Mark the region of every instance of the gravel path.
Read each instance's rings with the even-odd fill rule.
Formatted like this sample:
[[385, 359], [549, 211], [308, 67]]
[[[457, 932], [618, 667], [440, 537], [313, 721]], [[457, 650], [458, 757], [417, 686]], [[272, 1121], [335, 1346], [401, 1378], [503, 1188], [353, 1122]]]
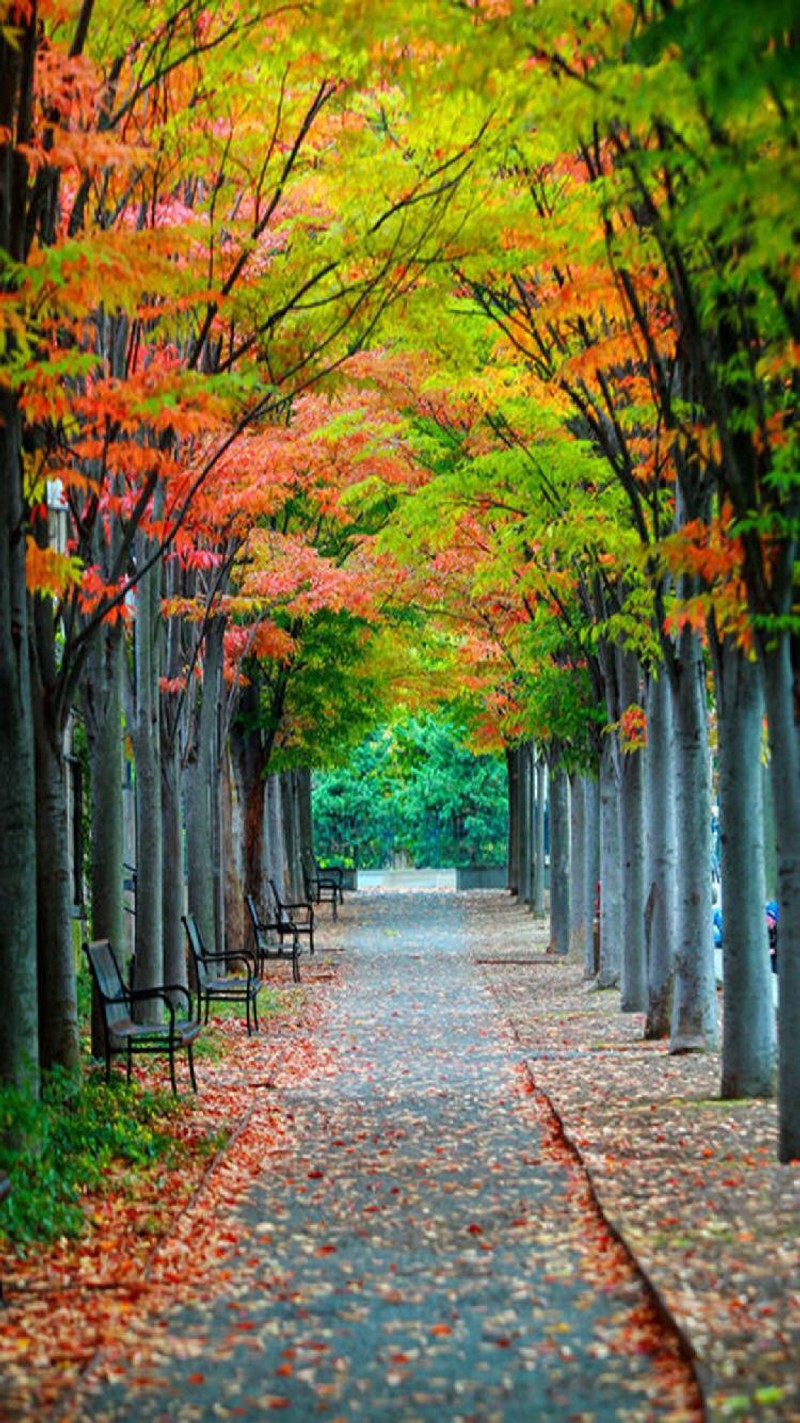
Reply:
[[336, 1071], [296, 1090], [280, 1088], [281, 1106], [292, 1114], [294, 1125], [230, 1220], [230, 1255], [211, 1268], [204, 1296], [139, 1330], [134, 1348], [122, 1346], [91, 1371], [66, 1416], [76, 1420], [257, 1418], [278, 1410], [296, 1418], [507, 1421], [701, 1419], [693, 1378], [635, 1272], [593, 1211], [582, 1174], [555, 1140], [546, 1108], [532, 1095], [518, 1050], [467, 949], [469, 901], [452, 893], [360, 894], [344, 938], [343, 979], [324, 1029], [336, 1053]]

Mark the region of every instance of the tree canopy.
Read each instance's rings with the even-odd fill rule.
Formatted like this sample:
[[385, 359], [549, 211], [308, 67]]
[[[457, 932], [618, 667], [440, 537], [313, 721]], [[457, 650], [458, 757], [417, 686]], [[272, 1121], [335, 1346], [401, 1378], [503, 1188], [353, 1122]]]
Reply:
[[[261, 875], [267, 776], [332, 763], [403, 702], [421, 713], [443, 701], [463, 714], [475, 744], [500, 751], [531, 742], [556, 774], [598, 772], [609, 798], [631, 796], [647, 741], [645, 702], [668, 681], [683, 764], [681, 890], [676, 934], [674, 1050], [712, 1043], [717, 1019], [704, 865], [709, 861], [708, 693], [715, 701], [727, 824], [742, 818], [736, 762], [758, 765], [764, 707], [780, 850], [782, 1156], [800, 1155], [800, 1094], [790, 1046], [800, 1035], [800, 724], [796, 711], [798, 481], [797, 34], [788, 0], [755, 11], [742, 3], [562, 0], [288, 7], [257, 0], [161, 0], [120, 9], [104, 0], [5, 0], [0, 9], [0, 702], [0, 836], [0, 975], [11, 987], [0, 1074], [16, 1081], [77, 1057], [66, 832], [65, 747], [74, 717], [87, 720], [96, 798], [114, 783], [123, 729], [136, 761], [141, 824], [163, 823], [164, 844], [179, 854], [182, 776], [187, 784], [190, 896], [211, 931], [215, 787], [232, 751], [244, 823], [246, 881]], [[163, 891], [166, 851], [141, 842], [154, 894], [137, 922], [137, 969], [152, 981], [181, 928]], [[106, 880], [101, 839], [94, 848], [98, 924], [121, 920], [119, 851]], [[608, 937], [624, 940], [623, 977], [644, 954], [644, 902], [635, 899]], [[744, 913], [728, 966], [756, 959], [764, 925]], [[727, 847], [732, 890], [755, 849]], [[763, 1061], [774, 1051], [774, 1027], [764, 1017]]]

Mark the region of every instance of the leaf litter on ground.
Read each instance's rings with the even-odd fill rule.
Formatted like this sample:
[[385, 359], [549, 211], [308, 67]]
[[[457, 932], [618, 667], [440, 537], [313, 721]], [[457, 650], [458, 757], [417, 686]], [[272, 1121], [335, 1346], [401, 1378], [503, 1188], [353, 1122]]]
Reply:
[[[582, 961], [549, 955], [547, 924], [536, 923], [506, 895], [476, 896], [471, 926], [472, 948], [493, 997], [509, 1022], [537, 1089], [548, 1098], [569, 1145], [578, 1153], [606, 1219], [632, 1252], [694, 1351], [711, 1419], [796, 1420], [800, 1415], [800, 1162], [782, 1166], [776, 1160], [777, 1116], [773, 1100], [724, 1101], [719, 1097], [720, 1053], [670, 1055], [666, 1043], [643, 1040], [643, 1015], [621, 1013], [616, 991], [597, 991], [585, 977]], [[498, 945], [488, 964], [487, 942]]]

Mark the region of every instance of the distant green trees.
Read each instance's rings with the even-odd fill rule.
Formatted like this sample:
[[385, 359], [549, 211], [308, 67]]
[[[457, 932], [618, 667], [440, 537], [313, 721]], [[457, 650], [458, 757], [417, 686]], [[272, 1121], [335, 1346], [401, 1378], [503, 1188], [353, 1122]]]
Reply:
[[313, 773], [314, 840], [320, 859], [354, 860], [360, 868], [380, 868], [399, 860], [415, 867], [505, 862], [507, 849], [508, 799], [505, 763], [491, 755], [476, 756], [465, 744], [463, 733], [454, 718], [440, 715], [413, 716], [375, 731], [356, 749], [346, 767]]

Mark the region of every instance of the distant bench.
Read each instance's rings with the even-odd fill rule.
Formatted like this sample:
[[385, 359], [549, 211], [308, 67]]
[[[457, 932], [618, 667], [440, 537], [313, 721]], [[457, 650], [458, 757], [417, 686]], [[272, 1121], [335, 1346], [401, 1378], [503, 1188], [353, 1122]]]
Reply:
[[319, 904], [326, 902], [332, 905], [334, 921], [337, 917], [338, 904], [343, 903], [344, 868], [337, 865], [321, 865], [313, 854], [304, 858], [302, 868], [305, 893], [308, 899]]

